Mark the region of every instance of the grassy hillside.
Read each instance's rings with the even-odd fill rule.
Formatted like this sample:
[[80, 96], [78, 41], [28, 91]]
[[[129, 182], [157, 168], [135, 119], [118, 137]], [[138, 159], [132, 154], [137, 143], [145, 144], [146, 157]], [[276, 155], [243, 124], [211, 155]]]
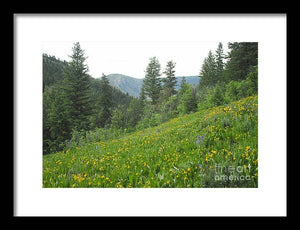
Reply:
[[187, 115], [173, 119], [159, 126], [151, 128], [128, 135], [121, 138], [92, 144], [49, 155], [43, 156], [43, 187], [165, 187], [257, 187], [258, 177], [258, 133], [257, 96], [252, 96], [228, 105], [203, 110]]

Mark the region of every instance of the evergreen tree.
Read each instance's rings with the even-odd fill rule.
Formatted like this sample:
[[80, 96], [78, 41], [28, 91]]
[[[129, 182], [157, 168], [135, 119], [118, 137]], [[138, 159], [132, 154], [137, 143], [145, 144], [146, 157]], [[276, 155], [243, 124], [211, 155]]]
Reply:
[[103, 74], [101, 79], [100, 82], [99, 91], [99, 95], [97, 103], [97, 111], [96, 125], [99, 127], [103, 127], [107, 126], [110, 122], [111, 121], [112, 109], [112, 88], [109, 84], [109, 81], [106, 75]]
[[180, 114], [184, 114], [189, 113], [196, 110], [197, 108], [197, 100], [196, 91], [198, 91], [189, 84], [185, 83], [185, 82], [183, 79], [183, 83], [179, 92], [178, 97], [179, 97], [178, 102], [179, 100], [178, 110]]
[[128, 118], [128, 125], [130, 128], [134, 128], [140, 120], [143, 114], [143, 107], [142, 107], [139, 99], [133, 98], [135, 99], [131, 100], [130, 104], [127, 110]]
[[205, 57], [202, 67], [200, 75], [201, 77], [201, 79], [199, 83], [199, 87], [202, 88], [213, 86], [217, 83], [217, 70], [216, 72], [217, 67], [214, 55], [213, 54], [210, 50], [206, 59]]
[[42, 59], [43, 57], [43, 93], [45, 89], [45, 88], [59, 82], [61, 83], [63, 79], [63, 70], [67, 64], [67, 62], [66, 61], [62, 61], [57, 58], [54, 56], [50, 56], [46, 54], [43, 54]]
[[53, 102], [54, 93], [53, 92], [53, 86], [49, 87], [48, 86], [45, 89], [44, 93], [43, 91], [43, 154], [46, 154], [50, 152], [50, 150], [52, 142], [50, 132], [50, 126], [51, 128], [49, 121], [49, 114], [51, 105]]
[[180, 89], [179, 93], [181, 94], [185, 92], [188, 84], [187, 83], [185, 77], [183, 77], [180, 85]]
[[258, 66], [256, 65], [257, 66], [253, 66], [252, 70], [248, 75], [246, 79], [248, 79], [252, 84], [253, 91], [257, 94], [258, 92]]
[[161, 67], [159, 62], [157, 58], [156, 57], [152, 57], [146, 69], [146, 74], [145, 78], [143, 82], [143, 86], [145, 93], [145, 95], [149, 97], [151, 99], [152, 103], [152, 104], [156, 104], [158, 100], [161, 89], [161, 85], [160, 74]]
[[216, 73], [217, 81], [219, 82], [223, 81], [223, 76], [222, 78], [224, 67], [224, 59], [223, 46], [221, 42], [218, 45], [218, 47], [216, 51], [215, 59], [216, 63]]
[[70, 107], [70, 103], [61, 85], [55, 84], [46, 90], [43, 96], [43, 110], [44, 108], [43, 115], [43, 134], [44, 140], [43, 145], [44, 153], [53, 152], [62, 150], [64, 146], [64, 142], [70, 138], [71, 131], [70, 112], [69, 114]]
[[139, 97], [140, 103], [143, 108], [146, 100], [145, 90], [144, 87], [142, 87]]
[[223, 104], [224, 102], [224, 97], [221, 87], [218, 85], [217, 84], [210, 98], [209, 99], [210, 102], [212, 106], [218, 106]]
[[237, 42], [233, 42], [235, 43], [230, 43], [229, 42], [228, 47], [230, 50], [228, 57], [228, 61], [225, 68], [225, 73], [226, 81], [228, 82], [231, 80], [236, 80], [238, 81], [246, 79], [247, 75], [252, 71], [253, 66], [257, 66], [258, 54], [258, 43], [256, 42], [243, 42], [239, 43]]
[[[123, 93], [119, 88], [113, 87], [111, 85], [111, 89], [112, 99], [111, 97], [112, 103], [112, 108], [114, 109], [118, 107], [118, 105], [123, 105], [127, 108], [129, 106], [130, 102], [133, 98], [134, 97], [127, 94], [128, 93]], [[100, 91], [100, 85], [101, 77], [99, 78], [90, 78], [91, 81], [92, 95], [93, 104], [96, 105], [98, 102]], [[94, 105], [94, 110], [95, 112], [96, 108]]]
[[146, 102], [146, 97], [145, 92], [143, 87], [142, 86], [141, 92], [139, 98], [139, 103], [141, 114], [141, 118], [144, 114], [144, 113]]
[[113, 110], [111, 120], [111, 127], [114, 128], [119, 129], [123, 129], [127, 127], [127, 122], [128, 124], [126, 110], [124, 106], [120, 105], [118, 107]]
[[84, 50], [82, 50], [78, 42], [74, 44], [72, 50], [73, 52], [71, 56], [71, 60], [68, 64], [64, 70], [65, 79], [64, 80], [64, 89], [69, 100], [70, 104], [70, 110], [71, 128], [78, 130], [87, 130], [89, 127], [89, 117], [92, 113], [91, 95], [90, 82], [89, 75], [87, 75], [88, 68], [85, 64], [86, 57], [84, 55]]
[[179, 99], [178, 94], [177, 94], [168, 98], [168, 100], [164, 102], [161, 106], [162, 108], [161, 107], [162, 118], [163, 122], [175, 117], [178, 115], [178, 103]]
[[176, 64], [172, 61], [169, 61], [167, 64], [165, 71], [163, 72], [166, 76], [167, 77], [163, 79], [164, 84], [164, 88], [167, 94], [167, 97], [169, 97], [176, 94], [175, 86], [177, 82], [175, 75], [175, 69], [174, 71], [175, 65]]

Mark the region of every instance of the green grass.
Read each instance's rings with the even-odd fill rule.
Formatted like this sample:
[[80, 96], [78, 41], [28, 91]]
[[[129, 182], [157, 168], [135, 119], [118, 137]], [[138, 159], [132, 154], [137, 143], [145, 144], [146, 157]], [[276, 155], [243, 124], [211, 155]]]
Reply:
[[43, 187], [97, 187], [138, 188], [185, 187], [258, 187], [258, 125], [257, 96], [252, 96], [227, 105], [203, 110], [173, 119], [158, 126], [150, 128], [116, 139], [103, 142], [93, 143], [65, 151], [43, 156]]

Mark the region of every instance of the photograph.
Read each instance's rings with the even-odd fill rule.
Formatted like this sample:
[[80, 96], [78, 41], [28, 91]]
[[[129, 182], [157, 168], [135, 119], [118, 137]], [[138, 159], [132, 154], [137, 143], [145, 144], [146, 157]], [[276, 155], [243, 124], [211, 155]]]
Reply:
[[113, 188], [117, 189], [134, 188], [258, 188], [258, 80], [259, 76], [258, 59], [259, 42], [251, 40], [240, 41], [219, 39], [211, 41], [170, 41], [124, 40], [120, 37], [118, 41], [89, 41], [83, 40], [42, 42], [40, 58], [42, 65], [42, 188]]

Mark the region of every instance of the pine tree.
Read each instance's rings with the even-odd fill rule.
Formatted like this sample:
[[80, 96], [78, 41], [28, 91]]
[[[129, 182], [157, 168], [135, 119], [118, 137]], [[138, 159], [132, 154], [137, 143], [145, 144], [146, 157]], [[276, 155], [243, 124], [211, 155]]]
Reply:
[[238, 81], [246, 79], [247, 75], [252, 71], [253, 67], [253, 66], [257, 66], [258, 62], [258, 43], [256, 42], [243, 42], [239, 43], [237, 42], [233, 42], [235, 43], [230, 43], [229, 42], [228, 47], [230, 50], [228, 57], [228, 61], [225, 68], [225, 76], [228, 83], [231, 80], [236, 80]]
[[109, 83], [109, 81], [106, 75], [102, 74], [102, 76], [100, 82], [99, 91], [99, 95], [97, 103], [97, 110], [98, 112], [96, 120], [96, 125], [99, 127], [105, 127], [110, 123], [112, 114], [112, 88]]
[[144, 87], [142, 87], [139, 97], [139, 101], [142, 113], [143, 113], [145, 106], [146, 101], [146, 97]]
[[123, 105], [119, 105], [113, 110], [111, 120], [111, 127], [117, 129], [125, 129], [123, 128], [127, 127], [127, 122], [128, 124], [126, 110]]
[[201, 79], [199, 85], [200, 88], [203, 88], [213, 86], [217, 83], [216, 70], [216, 65], [215, 58], [211, 51], [209, 51], [207, 58], [205, 58], [202, 66], [201, 73], [200, 72]]
[[183, 93], [185, 92], [187, 87], [187, 83], [185, 77], [183, 77], [180, 85], [180, 91], [178, 92]]
[[89, 75], [87, 75], [88, 67], [84, 63], [86, 59], [84, 52], [81, 48], [78, 42], [74, 44], [72, 50], [73, 52], [71, 56], [71, 60], [68, 64], [64, 71], [65, 76], [64, 83], [64, 89], [68, 98], [70, 102], [70, 107], [71, 125], [72, 129], [81, 130], [87, 130], [89, 126], [89, 117], [92, 113], [91, 95], [90, 82]]
[[185, 114], [196, 110], [197, 106], [197, 101], [196, 92], [197, 90], [190, 85], [185, 82], [185, 79], [183, 79], [181, 84], [181, 88], [178, 94], [178, 101], [179, 105], [178, 106], [178, 110], [180, 114]]
[[63, 75], [62, 73], [64, 68], [67, 64], [67, 62], [66, 61], [62, 61], [54, 56], [46, 55], [48, 54], [43, 54], [42, 59], [43, 57], [43, 93], [47, 86], [50, 86], [60, 81], [60, 83], [63, 79]]
[[128, 125], [130, 128], [134, 128], [140, 120], [142, 116], [143, 112], [143, 107], [142, 107], [139, 99], [133, 98], [135, 99], [132, 99], [129, 106], [127, 110], [128, 118]]
[[224, 102], [224, 97], [221, 87], [218, 85], [217, 84], [213, 92], [213, 93], [209, 99], [210, 103], [214, 106], [218, 106], [223, 104]]
[[43, 109], [44, 107], [43, 116], [43, 125], [44, 129], [43, 130], [44, 144], [43, 148], [45, 153], [53, 152], [62, 150], [64, 146], [64, 142], [70, 138], [71, 134], [71, 130], [70, 113], [69, 114], [70, 107], [70, 103], [61, 85], [55, 84], [49, 88], [44, 92], [43, 99]]
[[156, 104], [158, 100], [161, 89], [161, 82], [160, 78], [159, 78], [161, 74], [160, 73], [161, 67], [159, 62], [157, 58], [156, 57], [152, 57], [146, 69], [146, 74], [145, 78], [143, 82], [143, 86], [145, 93], [145, 95], [149, 97], [151, 99], [152, 103], [152, 104]]
[[175, 64], [173, 61], [169, 61], [167, 64], [165, 71], [163, 72], [166, 76], [167, 77], [163, 79], [164, 85], [164, 89], [166, 90], [167, 96], [168, 97], [169, 97], [176, 94], [175, 86], [177, 82], [175, 75], [175, 70], [174, 70], [176, 62]]
[[223, 81], [223, 77], [222, 74], [223, 76], [224, 64], [224, 59], [223, 46], [221, 42], [218, 45], [218, 47], [216, 51], [215, 59], [216, 63], [216, 72], [217, 82], [219, 82]]

